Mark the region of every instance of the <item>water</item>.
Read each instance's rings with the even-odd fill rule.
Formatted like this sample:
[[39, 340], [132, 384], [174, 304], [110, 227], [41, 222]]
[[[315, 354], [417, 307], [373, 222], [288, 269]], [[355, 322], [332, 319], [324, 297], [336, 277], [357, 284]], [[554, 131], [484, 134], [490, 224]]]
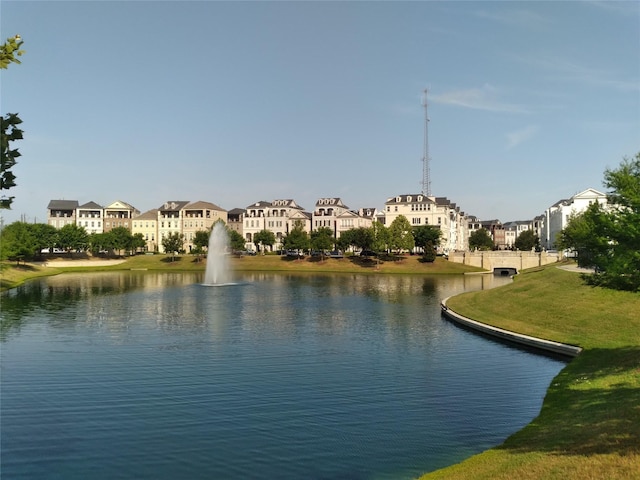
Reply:
[[245, 287], [203, 288], [202, 275], [133, 273], [65, 275], [27, 284], [2, 297], [2, 338], [1, 441], [3, 478], [92, 479], [143, 478], [236, 479], [408, 479], [455, 462], [497, 444], [537, 415], [546, 389], [564, 363], [494, 342], [459, 328], [440, 317], [439, 299], [496, 280], [492, 277], [302, 276], [260, 274], [242, 276]]
[[228, 252], [229, 242], [228, 236], [225, 225], [221, 222], [214, 224], [209, 239], [209, 243], [207, 253], [207, 258], [204, 285], [229, 285], [231, 272], [227, 256]]

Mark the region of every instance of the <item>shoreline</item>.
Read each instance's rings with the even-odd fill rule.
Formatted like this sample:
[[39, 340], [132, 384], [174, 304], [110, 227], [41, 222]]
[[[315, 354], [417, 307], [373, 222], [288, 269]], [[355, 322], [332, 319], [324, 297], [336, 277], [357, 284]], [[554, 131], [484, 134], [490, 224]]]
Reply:
[[448, 308], [447, 301], [452, 297], [447, 297], [441, 301], [441, 309], [443, 314], [449, 319], [456, 323], [482, 333], [487, 334], [496, 338], [528, 347], [569, 357], [574, 358], [580, 354], [583, 349], [578, 346], [566, 344], [522, 334], [483, 323], [471, 319], [463, 316]]

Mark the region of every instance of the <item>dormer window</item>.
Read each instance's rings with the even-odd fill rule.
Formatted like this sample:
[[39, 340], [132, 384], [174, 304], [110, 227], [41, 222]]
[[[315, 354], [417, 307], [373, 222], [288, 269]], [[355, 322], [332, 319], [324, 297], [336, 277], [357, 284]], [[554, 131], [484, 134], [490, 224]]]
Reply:
[[412, 201], [412, 197], [411, 196], [407, 196], [407, 200], [405, 201], [410, 202]]
[[424, 196], [420, 195], [417, 197], [418, 201], [418, 202], [422, 202], [423, 201], [423, 197]]

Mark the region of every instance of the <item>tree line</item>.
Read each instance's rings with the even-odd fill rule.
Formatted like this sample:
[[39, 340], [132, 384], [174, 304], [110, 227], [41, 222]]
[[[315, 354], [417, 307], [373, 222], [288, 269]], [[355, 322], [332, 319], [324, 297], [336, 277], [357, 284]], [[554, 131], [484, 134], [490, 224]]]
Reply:
[[606, 206], [596, 202], [591, 203], [585, 211], [571, 216], [567, 225], [560, 233], [556, 241], [557, 248], [575, 251], [579, 267], [592, 268], [595, 272], [585, 278], [592, 284], [620, 290], [640, 291], [640, 152], [633, 159], [625, 158], [617, 169], [605, 169], [603, 184], [609, 191]]

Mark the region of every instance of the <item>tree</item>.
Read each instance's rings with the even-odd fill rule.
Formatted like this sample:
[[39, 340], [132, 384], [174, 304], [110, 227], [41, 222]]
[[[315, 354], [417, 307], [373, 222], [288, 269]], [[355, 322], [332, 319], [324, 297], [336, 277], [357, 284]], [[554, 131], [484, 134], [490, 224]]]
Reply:
[[139, 251], [144, 251], [144, 250], [146, 246], [146, 242], [144, 237], [142, 233], [136, 233], [132, 235], [130, 243], [130, 248], [133, 254]]
[[89, 236], [84, 228], [75, 224], [67, 224], [58, 230], [57, 246], [69, 252], [76, 250], [84, 250], [88, 245]]
[[607, 196], [608, 204], [606, 208], [597, 202], [592, 203], [582, 214], [571, 218], [566, 228], [561, 232], [558, 244], [563, 248], [572, 248], [577, 252], [579, 266], [595, 268], [595, 272], [590, 279], [593, 284], [623, 290], [640, 291], [640, 152], [632, 159], [625, 158], [618, 168], [605, 170], [603, 184], [611, 191]]
[[[15, 141], [23, 139], [23, 131], [18, 127], [22, 122], [17, 113], [9, 113], [5, 116], [0, 117], [0, 209], [10, 209], [14, 198], [5, 195], [4, 191], [16, 186], [15, 180], [16, 178], [12, 171], [17, 162], [17, 158], [21, 155], [17, 149], [12, 149], [10, 144]], [[0, 68], [5, 69], [12, 63], [20, 64], [18, 57], [22, 55], [24, 51], [20, 49], [23, 43], [20, 36], [9, 37], [4, 44], [0, 46]]]
[[54, 227], [52, 225], [40, 223], [36, 223], [31, 225], [36, 244], [36, 255], [39, 255], [42, 249], [48, 248], [51, 249], [56, 243], [58, 235], [58, 230]]
[[209, 244], [210, 232], [205, 230], [199, 230], [194, 233], [193, 242], [194, 248], [190, 253], [201, 255], [204, 251], [205, 247], [208, 247]]
[[437, 248], [441, 242], [442, 232], [440, 228], [430, 225], [425, 225], [423, 226], [417, 226], [413, 228], [413, 234], [416, 246], [422, 248], [423, 252], [422, 260], [426, 262], [431, 262], [435, 261], [437, 254]]
[[131, 232], [127, 228], [123, 227], [117, 227], [109, 231], [108, 235], [110, 238], [110, 242], [114, 250], [117, 250], [119, 255], [120, 255], [122, 251], [130, 251], [132, 248], [132, 240], [133, 238]]
[[232, 250], [243, 250], [245, 247], [245, 240], [243, 236], [238, 232], [234, 230], [228, 228], [229, 240], [229, 244]]
[[312, 249], [320, 251], [323, 258], [324, 252], [332, 248], [334, 244], [334, 240], [333, 233], [332, 229], [328, 227], [321, 227], [316, 230], [312, 231], [310, 235], [310, 244]]
[[480, 228], [472, 233], [469, 238], [469, 248], [472, 250], [492, 250], [494, 247], [494, 243], [492, 238], [488, 231], [484, 228]]
[[539, 250], [540, 246], [539, 238], [532, 229], [528, 229], [528, 230], [521, 232], [515, 240], [514, 245], [517, 250], [526, 251], [530, 251], [534, 249]]
[[397, 252], [412, 250], [415, 246], [415, 240], [413, 236], [412, 227], [407, 218], [403, 215], [399, 215], [394, 219], [389, 228], [389, 247]]
[[275, 243], [275, 235], [271, 230], [263, 229], [254, 235], [253, 243], [256, 245], [261, 245], [263, 246], [262, 250], [264, 254], [264, 246], [268, 246], [272, 247]]
[[183, 247], [183, 243], [184, 235], [177, 232], [173, 232], [164, 237], [161, 242], [165, 252], [171, 254], [171, 261], [173, 261], [175, 254], [181, 251]]
[[380, 222], [376, 220], [372, 222], [371, 228], [371, 234], [372, 240], [371, 245], [371, 249], [376, 252], [380, 252], [388, 250], [389, 240], [389, 234], [388, 230], [385, 225]]
[[0, 234], [0, 259], [6, 259], [19, 261], [24, 258], [33, 257], [37, 249], [37, 242], [31, 225], [24, 222], [13, 222], [3, 228]]
[[284, 237], [283, 241], [283, 245], [285, 249], [289, 249], [300, 250], [304, 251], [309, 249], [310, 242], [309, 237], [303, 226], [301, 222], [297, 221], [294, 226], [289, 233]]

